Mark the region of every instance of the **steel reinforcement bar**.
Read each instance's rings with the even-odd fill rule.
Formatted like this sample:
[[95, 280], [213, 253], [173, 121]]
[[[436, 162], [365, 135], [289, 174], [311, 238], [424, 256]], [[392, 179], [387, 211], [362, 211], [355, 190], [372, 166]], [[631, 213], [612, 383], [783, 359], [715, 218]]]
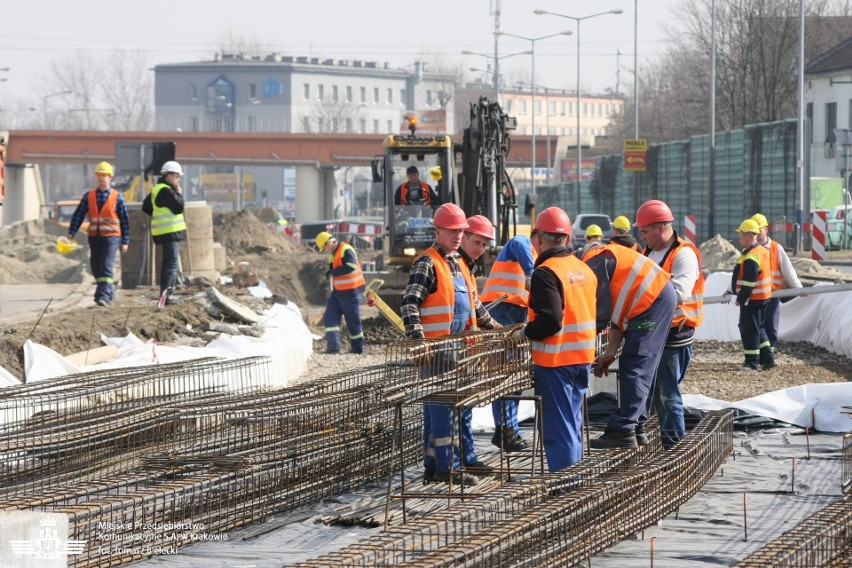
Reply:
[[638, 531], [675, 510], [701, 488], [732, 450], [732, 414], [727, 411], [709, 413], [673, 450], [623, 451], [592, 452], [592, 456], [556, 474], [532, 477], [507, 484], [492, 492], [442, 511], [425, 515], [370, 539], [304, 563], [300, 566], [570, 566]]
[[764, 568], [842, 566], [852, 565], [852, 495], [846, 494], [840, 499], [807, 518], [795, 527], [765, 545], [734, 566], [742, 568]]

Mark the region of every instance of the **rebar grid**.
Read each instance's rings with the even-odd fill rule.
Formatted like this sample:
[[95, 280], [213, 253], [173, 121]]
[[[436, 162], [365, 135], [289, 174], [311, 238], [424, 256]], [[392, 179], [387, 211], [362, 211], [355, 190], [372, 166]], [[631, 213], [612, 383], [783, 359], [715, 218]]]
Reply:
[[842, 462], [842, 472], [841, 487], [843, 492], [848, 494], [852, 493], [852, 433], [847, 433], [843, 435], [841, 458]]
[[517, 480], [481, 497], [465, 501], [453, 508], [419, 517], [401, 527], [395, 527], [378, 536], [304, 563], [299, 566], [537, 566], [568, 566], [583, 560], [670, 513], [697, 492], [732, 450], [732, 414], [728, 411], [710, 412], [673, 450], [653, 449], [639, 452], [616, 450], [593, 452], [592, 456], [558, 473]]
[[846, 566], [852, 563], [852, 509], [852, 495], [846, 494], [840, 499], [820, 510], [750, 555], [734, 566], [744, 568], [773, 567], [795, 567]]
[[465, 406], [477, 406], [489, 403], [506, 394], [532, 387], [532, 368], [529, 343], [526, 337], [510, 336], [505, 330], [468, 332], [437, 338], [402, 341], [388, 346], [383, 398], [390, 404], [412, 403], [440, 393], [453, 392], [453, 402]]

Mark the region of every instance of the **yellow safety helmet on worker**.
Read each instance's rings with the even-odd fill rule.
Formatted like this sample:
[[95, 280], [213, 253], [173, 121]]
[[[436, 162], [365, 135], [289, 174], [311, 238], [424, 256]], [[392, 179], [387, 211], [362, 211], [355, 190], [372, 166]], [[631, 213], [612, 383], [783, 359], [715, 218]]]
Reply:
[[625, 231], [629, 232], [631, 227], [631, 223], [628, 217], [622, 215], [615, 218], [612, 223], [613, 228], [618, 230]]
[[601, 227], [595, 224], [593, 224], [588, 226], [585, 235], [586, 239], [589, 239], [591, 237], [603, 237], [603, 233]]
[[114, 170], [111, 164], [105, 161], [98, 163], [95, 169], [95, 175], [105, 175], [114, 176]]
[[744, 220], [736, 230], [737, 233], [751, 233], [756, 235], [760, 233], [760, 228], [758, 222], [751, 218]]
[[760, 213], [756, 213], [750, 218], [758, 224], [759, 229], [761, 229], [769, 226], [768, 220], [765, 216]]
[[327, 243], [332, 241], [336, 242], [337, 239], [329, 232], [323, 231], [318, 234], [315, 239], [315, 244], [318, 251], [322, 252], [324, 248]]

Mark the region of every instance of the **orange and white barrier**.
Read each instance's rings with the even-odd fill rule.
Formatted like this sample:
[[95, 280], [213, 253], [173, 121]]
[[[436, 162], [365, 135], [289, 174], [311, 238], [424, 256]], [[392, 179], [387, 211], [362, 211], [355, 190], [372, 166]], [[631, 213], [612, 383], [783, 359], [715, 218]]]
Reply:
[[693, 214], [689, 214], [685, 216], [684, 227], [684, 239], [692, 244], [697, 245], [696, 216]]
[[813, 211], [812, 254], [812, 259], [820, 261], [825, 259], [825, 243], [827, 228], [826, 211]]

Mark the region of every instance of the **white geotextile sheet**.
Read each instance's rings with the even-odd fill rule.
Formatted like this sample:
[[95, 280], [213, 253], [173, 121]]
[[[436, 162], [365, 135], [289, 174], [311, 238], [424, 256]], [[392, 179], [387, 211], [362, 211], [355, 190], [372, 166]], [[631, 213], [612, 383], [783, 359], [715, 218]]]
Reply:
[[836, 383], [808, 384], [763, 394], [758, 396], [732, 403], [706, 397], [702, 395], [683, 395], [684, 404], [689, 407], [705, 410], [728, 408], [736, 408], [752, 414], [770, 418], [801, 427], [811, 427], [821, 432], [852, 432], [852, 416], [842, 413], [842, 406], [852, 405], [852, 382]]
[[[786, 341], [805, 341], [824, 348], [832, 352], [852, 358], [852, 290], [799, 297], [781, 305], [781, 316], [779, 330], [779, 339]], [[704, 306], [704, 322], [696, 331], [696, 339], [728, 341], [740, 341], [738, 326], [739, 308], [732, 302], [728, 304], [709, 304]], [[705, 297], [721, 296], [730, 285], [731, 277], [730, 273], [713, 273], [708, 276], [705, 287]]]
[[[209, 357], [237, 358], [255, 356], [270, 356], [270, 376], [273, 380], [272, 387], [285, 387], [291, 380], [301, 375], [312, 352], [312, 336], [295, 304], [289, 303], [285, 305], [275, 304], [263, 313], [265, 332], [261, 338], [222, 335], [204, 347], [173, 346], [159, 345], [151, 341], [144, 343], [132, 334], [122, 338], [102, 338], [103, 342], [118, 347], [118, 354], [114, 359], [97, 365], [78, 367], [72, 364], [59, 354], [44, 346], [27, 341], [24, 346], [24, 371], [27, 383], [77, 373], [112, 368], [123, 368], [146, 365], [163, 364]], [[0, 374], [0, 386], [6, 385]]]

